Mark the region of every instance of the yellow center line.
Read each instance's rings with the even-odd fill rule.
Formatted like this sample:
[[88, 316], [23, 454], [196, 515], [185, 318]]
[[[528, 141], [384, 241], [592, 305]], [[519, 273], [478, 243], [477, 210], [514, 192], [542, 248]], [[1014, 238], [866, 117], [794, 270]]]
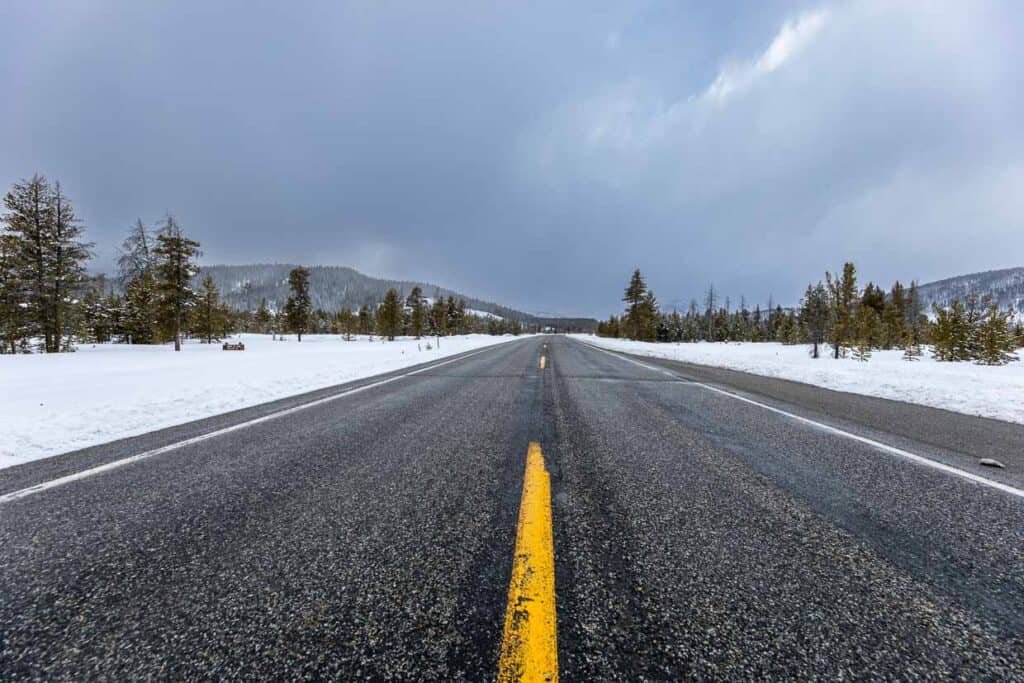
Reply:
[[555, 588], [550, 482], [539, 443], [534, 442], [529, 444], [503, 633], [497, 680], [503, 683], [515, 681], [558, 681]]
[[541, 370], [545, 369], [546, 365], [546, 357], [547, 356], [543, 355], [540, 358], [540, 368]]

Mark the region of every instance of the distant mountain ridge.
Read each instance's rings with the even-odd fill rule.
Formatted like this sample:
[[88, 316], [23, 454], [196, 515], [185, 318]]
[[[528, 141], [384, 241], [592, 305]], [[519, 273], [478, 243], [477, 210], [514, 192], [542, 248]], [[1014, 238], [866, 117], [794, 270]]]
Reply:
[[[450, 289], [429, 283], [375, 278], [346, 266], [306, 266], [310, 273], [310, 289], [313, 307], [333, 311], [343, 308], [357, 309], [365, 304], [374, 305], [381, 301], [388, 289], [394, 288], [406, 297], [415, 286], [420, 286], [425, 297], [452, 297], [465, 299], [468, 308], [486, 312], [504, 318], [535, 322], [535, 316], [504, 306], [465, 295]], [[250, 265], [201, 265], [197, 281], [208, 274], [212, 276], [225, 302], [238, 309], [255, 310], [264, 298], [272, 310], [281, 310], [289, 295], [288, 276], [290, 271], [297, 266], [293, 264], [254, 264]]]
[[929, 310], [933, 303], [945, 308], [954, 300], [963, 300], [971, 294], [980, 298], [988, 297], [1002, 309], [1011, 307], [1019, 314], [1024, 306], [1024, 267], [1004, 269], [966, 274], [920, 285], [918, 289], [922, 301]]

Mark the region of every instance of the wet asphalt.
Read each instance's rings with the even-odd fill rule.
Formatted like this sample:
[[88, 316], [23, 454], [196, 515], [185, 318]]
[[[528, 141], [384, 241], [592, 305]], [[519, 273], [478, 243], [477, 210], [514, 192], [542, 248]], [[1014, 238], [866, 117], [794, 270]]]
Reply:
[[[562, 680], [795, 679], [1024, 680], [1024, 499], [926, 467], [702, 387], [701, 381], [973, 472], [978, 458], [1000, 453], [1009, 467], [991, 476], [1014, 486], [1023, 479], [1024, 427], [735, 373], [658, 361], [672, 376], [561, 336], [514, 341], [451, 363], [18, 500], [0, 503], [0, 679], [294, 679], [491, 680], [495, 674], [527, 445], [539, 440], [552, 475], [560, 672]], [[326, 391], [0, 471], [2, 493], [329, 395]]]

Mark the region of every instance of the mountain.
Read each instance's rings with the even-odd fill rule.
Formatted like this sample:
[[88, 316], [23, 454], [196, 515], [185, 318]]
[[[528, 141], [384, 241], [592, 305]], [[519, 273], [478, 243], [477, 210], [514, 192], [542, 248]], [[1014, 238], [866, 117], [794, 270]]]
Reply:
[[1024, 267], [1018, 267], [963, 275], [925, 284], [919, 286], [920, 297], [928, 310], [933, 303], [945, 308], [955, 299], [963, 300], [969, 295], [974, 295], [980, 298], [989, 297], [1002, 309], [1011, 307], [1019, 313], [1024, 307]]
[[[503, 318], [532, 322], [537, 318], [526, 313], [493, 303], [467, 296], [446, 288], [427, 283], [373, 278], [348, 267], [336, 266], [310, 266], [310, 289], [313, 307], [331, 311], [343, 308], [357, 309], [365, 304], [375, 305], [381, 301], [388, 289], [394, 288], [406, 296], [416, 285], [420, 286], [425, 296], [431, 298], [437, 296], [463, 298], [469, 309]], [[289, 295], [288, 276], [295, 264], [254, 264], [250, 265], [210, 265], [201, 267], [197, 282], [208, 274], [212, 276], [225, 302], [239, 309], [255, 310], [264, 297], [272, 310], [281, 310]]]

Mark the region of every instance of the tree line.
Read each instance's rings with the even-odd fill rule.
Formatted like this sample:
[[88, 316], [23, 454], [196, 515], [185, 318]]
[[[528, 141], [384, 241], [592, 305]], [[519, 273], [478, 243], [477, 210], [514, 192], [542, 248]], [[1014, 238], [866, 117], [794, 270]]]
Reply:
[[259, 307], [251, 317], [243, 314], [240, 328], [246, 331], [265, 333], [295, 333], [301, 342], [301, 335], [309, 333], [341, 335], [349, 341], [356, 335], [376, 335], [390, 341], [399, 336], [409, 336], [418, 339], [427, 336], [436, 337], [477, 333], [496, 335], [510, 334], [517, 335], [523, 333], [523, 324], [517, 320], [477, 315], [468, 311], [465, 300], [450, 296], [446, 299], [436, 294], [431, 300], [425, 297], [421, 287], [415, 285], [407, 296], [393, 288], [388, 289], [379, 305], [367, 303], [356, 309], [345, 308], [332, 312], [312, 308], [308, 270], [300, 265], [289, 273], [290, 295], [280, 313], [271, 312], [265, 299], [261, 300]]
[[1014, 323], [1014, 310], [1002, 310], [992, 301], [975, 297], [953, 302], [947, 309], [933, 304], [932, 318], [926, 315], [914, 281], [907, 287], [897, 281], [887, 290], [870, 282], [859, 288], [855, 265], [847, 262], [839, 273], [826, 272], [824, 281], [809, 284], [798, 307], [787, 309], [770, 301], [764, 310], [758, 304], [751, 310], [744, 299], [735, 309], [727, 297], [723, 301], [713, 285], [709, 287], [701, 304], [694, 298], [686, 312], [662, 312], [651, 289], [637, 268], [631, 276], [623, 297], [626, 311], [598, 324], [597, 335], [645, 341], [676, 342], [767, 342], [810, 345], [810, 354], [817, 359], [825, 348], [833, 358], [850, 357], [867, 361], [874, 350], [902, 349], [907, 360], [919, 358], [927, 347], [939, 361], [974, 361], [984, 364], [1000, 365], [1017, 359], [1014, 349], [1024, 345], [1024, 327]]
[[222, 302], [214, 279], [208, 274], [197, 282], [201, 243], [186, 235], [172, 214], [150, 227], [139, 218], [130, 228], [118, 251], [116, 276], [112, 282], [105, 275], [89, 276], [86, 269], [94, 245], [84, 240], [84, 229], [61, 185], [38, 174], [14, 185], [4, 198], [5, 211], [0, 221], [0, 353], [56, 352], [73, 351], [76, 343], [102, 343], [159, 344], [173, 342], [175, 350], [180, 350], [183, 338], [191, 337], [209, 343], [237, 332], [295, 333], [300, 341], [302, 334], [377, 335], [392, 340], [401, 335], [420, 337], [474, 333], [519, 334], [524, 330], [520, 321], [474, 315], [466, 309], [465, 301], [435, 296], [431, 303], [417, 286], [406, 296], [391, 288], [380, 302], [367, 302], [358, 310], [326, 311], [312, 308], [307, 268], [296, 268], [288, 276], [291, 294], [280, 312], [271, 310], [264, 299], [256, 311], [238, 310]]

